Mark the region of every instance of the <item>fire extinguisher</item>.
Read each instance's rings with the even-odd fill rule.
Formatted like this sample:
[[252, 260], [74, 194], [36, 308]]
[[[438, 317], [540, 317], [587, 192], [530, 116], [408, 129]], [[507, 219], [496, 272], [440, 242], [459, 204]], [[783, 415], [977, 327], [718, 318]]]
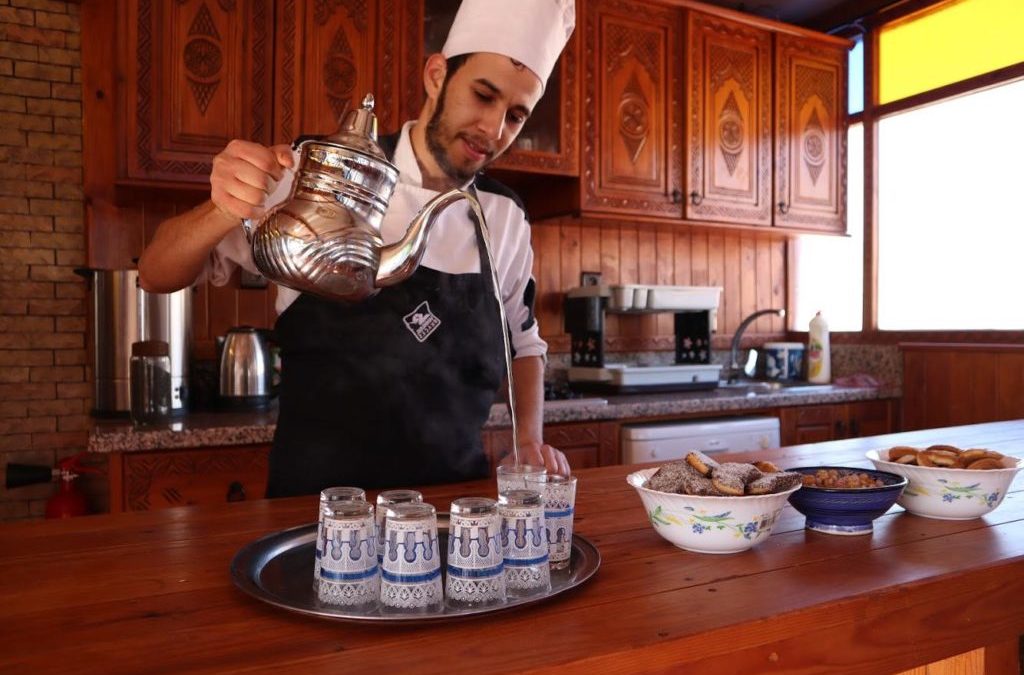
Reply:
[[5, 483], [7, 489], [59, 479], [60, 483], [58, 490], [46, 503], [45, 518], [67, 518], [88, 514], [87, 498], [77, 485], [76, 480], [81, 474], [91, 473], [96, 474], [102, 473], [99, 469], [85, 465], [82, 460], [87, 453], [80, 453], [58, 460], [56, 469], [44, 466], [8, 463]]

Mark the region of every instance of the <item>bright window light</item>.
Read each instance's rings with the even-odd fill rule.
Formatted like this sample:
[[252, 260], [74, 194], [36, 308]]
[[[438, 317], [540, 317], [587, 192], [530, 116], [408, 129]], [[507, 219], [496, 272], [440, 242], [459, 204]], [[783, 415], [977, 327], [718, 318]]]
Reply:
[[1024, 329], [1024, 303], [1018, 300], [1024, 289], [1024, 209], [1020, 206], [1024, 195], [1024, 124], [1020, 124], [1024, 103], [1024, 81], [1018, 81], [883, 118], [878, 124], [878, 323], [883, 330], [949, 330]]

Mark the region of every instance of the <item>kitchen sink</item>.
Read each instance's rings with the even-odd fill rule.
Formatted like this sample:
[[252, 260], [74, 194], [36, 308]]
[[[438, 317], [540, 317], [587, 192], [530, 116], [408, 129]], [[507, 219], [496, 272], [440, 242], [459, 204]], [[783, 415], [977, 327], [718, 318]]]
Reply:
[[750, 380], [739, 380], [734, 382], [719, 381], [719, 389], [750, 395], [773, 393], [818, 393], [832, 391], [834, 386], [826, 384], [812, 384], [801, 382], [764, 381]]

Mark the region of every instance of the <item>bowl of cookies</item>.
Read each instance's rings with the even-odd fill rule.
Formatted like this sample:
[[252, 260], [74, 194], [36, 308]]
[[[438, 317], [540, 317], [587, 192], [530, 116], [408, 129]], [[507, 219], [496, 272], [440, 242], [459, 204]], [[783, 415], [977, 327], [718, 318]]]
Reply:
[[770, 463], [744, 464], [717, 461], [700, 452], [691, 452], [684, 460], [634, 472], [627, 477], [628, 483], [635, 488], [640, 497], [650, 522], [657, 533], [675, 546], [692, 552], [720, 554], [742, 552], [768, 538], [790, 494], [801, 488], [801, 474], [782, 471]]
[[985, 449], [962, 449], [949, 445], [933, 445], [925, 448], [899, 446], [888, 449], [868, 451], [867, 456], [877, 469], [907, 477], [908, 483], [897, 503], [911, 513], [930, 518], [960, 520], [976, 518], [991, 512], [1002, 502], [1016, 474], [1022, 467], [1022, 460]]
[[833, 466], [818, 466], [793, 468], [788, 470], [802, 475], [802, 489], [790, 495], [789, 500], [793, 507], [806, 517], [806, 529], [830, 534], [847, 535], [871, 534], [874, 520], [886, 512], [898, 499], [908, 483], [907, 477], [884, 471]]

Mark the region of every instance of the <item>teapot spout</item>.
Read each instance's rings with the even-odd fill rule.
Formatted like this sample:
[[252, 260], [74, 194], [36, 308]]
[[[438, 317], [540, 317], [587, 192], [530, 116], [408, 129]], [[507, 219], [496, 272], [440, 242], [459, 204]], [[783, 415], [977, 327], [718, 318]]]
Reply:
[[454, 203], [466, 199], [479, 220], [483, 220], [481, 208], [475, 196], [469, 192], [461, 189], [453, 189], [439, 195], [426, 204], [415, 217], [402, 239], [381, 249], [380, 261], [375, 283], [377, 287], [391, 286], [406, 280], [418, 267], [423, 255], [428, 235], [440, 212]]

